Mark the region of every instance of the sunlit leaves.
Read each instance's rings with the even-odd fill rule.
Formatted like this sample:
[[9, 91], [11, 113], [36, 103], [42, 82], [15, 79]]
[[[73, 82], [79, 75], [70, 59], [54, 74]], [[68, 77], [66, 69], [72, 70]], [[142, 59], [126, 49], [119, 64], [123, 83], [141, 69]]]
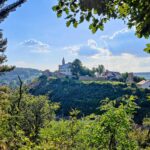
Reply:
[[71, 23], [71, 21], [67, 21], [66, 24], [67, 27], [69, 27]]
[[147, 46], [144, 50], [145, 52], [150, 53], [150, 44], [145, 45]]
[[[120, 19], [125, 20], [125, 21], [129, 28], [135, 27], [136, 29], [135, 33], [139, 38], [146, 37], [144, 38], [149, 38], [150, 32], [150, 18], [149, 14], [150, 10], [150, 6], [147, 0], [142, 1], [134, 0], [133, 1], [129, 0], [123, 1], [125, 0], [113, 0], [115, 1], [106, 0], [59, 0], [57, 5], [53, 7], [53, 10], [56, 11], [58, 17], [61, 17], [63, 12], [67, 15], [66, 16], [65, 19], [68, 20], [66, 24], [68, 28], [71, 24], [76, 28], [77, 28], [77, 26], [85, 21], [89, 22], [89, 29], [93, 32], [91, 33], [95, 33], [99, 30], [103, 30], [104, 28], [104, 24], [111, 19]], [[145, 52], [150, 52], [149, 47], [145, 48]]]

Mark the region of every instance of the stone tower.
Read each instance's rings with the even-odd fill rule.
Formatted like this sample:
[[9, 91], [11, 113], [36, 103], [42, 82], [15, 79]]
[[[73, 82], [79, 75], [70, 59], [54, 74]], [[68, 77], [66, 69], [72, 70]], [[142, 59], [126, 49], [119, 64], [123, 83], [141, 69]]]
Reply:
[[128, 83], [132, 83], [130, 84], [134, 83], [134, 74], [132, 73], [128, 73], [128, 77], [126, 81]]
[[65, 61], [64, 56], [62, 60], [62, 65], [65, 65]]

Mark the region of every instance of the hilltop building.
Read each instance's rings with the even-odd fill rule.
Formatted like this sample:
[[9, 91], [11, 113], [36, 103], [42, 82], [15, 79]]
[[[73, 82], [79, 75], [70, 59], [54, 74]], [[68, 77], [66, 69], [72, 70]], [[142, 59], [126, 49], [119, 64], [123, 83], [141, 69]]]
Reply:
[[48, 77], [53, 75], [52, 71], [51, 73], [50, 70], [46, 69], [48, 70], [43, 71], [42, 74], [43, 75], [47, 76]]
[[150, 89], [150, 80], [144, 80], [138, 83], [137, 84], [138, 87], [141, 88], [146, 89]]
[[68, 76], [72, 76], [71, 68], [72, 64], [73, 63], [67, 62], [69, 63], [66, 63], [64, 58], [62, 59], [62, 63], [63, 64], [59, 65], [59, 69], [58, 72], [63, 75]]
[[115, 72], [107, 70], [103, 73], [102, 72], [102, 77], [107, 80], [117, 80], [121, 78], [121, 74], [119, 72]]

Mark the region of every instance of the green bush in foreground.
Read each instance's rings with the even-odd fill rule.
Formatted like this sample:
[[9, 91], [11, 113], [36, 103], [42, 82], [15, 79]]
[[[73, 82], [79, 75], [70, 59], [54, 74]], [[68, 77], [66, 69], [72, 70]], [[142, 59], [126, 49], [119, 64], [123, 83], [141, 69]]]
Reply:
[[104, 100], [100, 108], [102, 115], [96, 115], [92, 114], [88, 116], [79, 119], [80, 111], [76, 110], [71, 110], [69, 119], [55, 119], [55, 112], [58, 108], [59, 104], [50, 102], [46, 96], [33, 96], [29, 94], [25, 93], [20, 94], [16, 91], [11, 91], [6, 88], [1, 89], [0, 98], [1, 102], [0, 109], [0, 115], [2, 116], [0, 120], [0, 149], [5, 150], [9, 149], [12, 150], [31, 150], [29, 149], [38, 150], [94, 150], [130, 150], [147, 149], [149, 148], [150, 140], [149, 118], [145, 118], [143, 121], [143, 125], [139, 127], [134, 123], [133, 119], [135, 111], [138, 107], [135, 102], [135, 97], [131, 96], [131, 97], [127, 99], [123, 99], [119, 101], [111, 101], [108, 99]]

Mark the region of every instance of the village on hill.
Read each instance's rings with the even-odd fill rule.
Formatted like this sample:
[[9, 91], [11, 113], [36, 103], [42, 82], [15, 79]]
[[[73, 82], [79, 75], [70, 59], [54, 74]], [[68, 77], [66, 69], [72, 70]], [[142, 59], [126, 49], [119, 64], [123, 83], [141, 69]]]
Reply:
[[[124, 82], [128, 84], [136, 84], [138, 88], [150, 89], [150, 80], [147, 80], [141, 77], [138, 77], [133, 74], [135, 73], [127, 73], [121, 74], [120, 72], [112, 71], [105, 69], [103, 65], [99, 65], [99, 67], [98, 68], [94, 68], [91, 70], [85, 67], [83, 67], [81, 61], [77, 59], [72, 62], [73, 63], [69, 62], [67, 64], [64, 58], [62, 60], [62, 64], [58, 66], [58, 70], [54, 72], [51, 72], [48, 70], [43, 71], [43, 75], [47, 76], [48, 77], [64, 78], [77, 79], [81, 81], [119, 81]], [[82, 68], [86, 70], [84, 73], [82, 73], [84, 72], [79, 70]]]

